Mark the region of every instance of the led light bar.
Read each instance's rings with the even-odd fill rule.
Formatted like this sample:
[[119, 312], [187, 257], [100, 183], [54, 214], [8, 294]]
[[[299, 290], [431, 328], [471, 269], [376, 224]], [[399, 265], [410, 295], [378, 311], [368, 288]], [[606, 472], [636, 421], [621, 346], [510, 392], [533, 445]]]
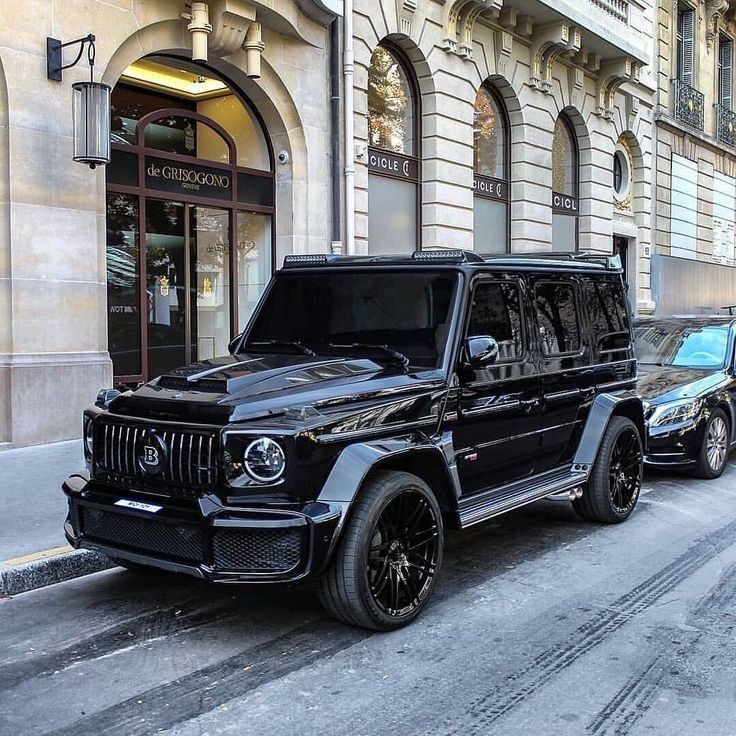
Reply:
[[283, 266], [284, 268], [313, 265], [324, 265], [328, 263], [328, 258], [326, 254], [299, 254], [295, 255], [286, 255], [284, 259]]

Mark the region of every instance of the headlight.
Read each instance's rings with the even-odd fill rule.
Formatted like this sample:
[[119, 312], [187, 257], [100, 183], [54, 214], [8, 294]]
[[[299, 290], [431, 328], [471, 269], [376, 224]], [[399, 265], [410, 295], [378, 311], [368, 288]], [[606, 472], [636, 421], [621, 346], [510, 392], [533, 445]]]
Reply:
[[649, 419], [650, 425], [656, 427], [684, 422], [695, 418], [700, 412], [704, 403], [704, 399], [697, 399], [695, 400], [687, 400], [677, 401], [654, 407], [653, 411]]
[[87, 460], [91, 460], [93, 456], [94, 432], [94, 427], [92, 419], [85, 415], [84, 422], [83, 440], [85, 456]]
[[285, 468], [285, 455], [283, 450], [277, 442], [267, 437], [261, 437], [249, 443], [245, 450], [243, 456], [243, 464], [246, 471], [254, 480], [263, 483], [269, 483], [274, 482], [282, 476]]

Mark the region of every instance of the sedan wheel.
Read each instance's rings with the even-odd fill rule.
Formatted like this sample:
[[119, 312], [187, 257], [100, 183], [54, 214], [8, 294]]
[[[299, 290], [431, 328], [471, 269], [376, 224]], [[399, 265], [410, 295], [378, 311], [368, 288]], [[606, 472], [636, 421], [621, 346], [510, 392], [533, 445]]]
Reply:
[[713, 479], [719, 477], [725, 469], [730, 448], [730, 425], [723, 409], [717, 408], [711, 414], [705, 429], [703, 440], [694, 472], [696, 476], [707, 479]]

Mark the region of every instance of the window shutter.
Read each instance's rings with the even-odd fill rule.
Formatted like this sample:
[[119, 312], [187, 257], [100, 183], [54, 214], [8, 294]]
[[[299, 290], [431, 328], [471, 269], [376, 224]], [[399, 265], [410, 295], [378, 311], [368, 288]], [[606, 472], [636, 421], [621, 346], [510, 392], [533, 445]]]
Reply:
[[733, 41], [724, 37], [721, 41], [719, 50], [721, 71], [720, 80], [719, 101], [722, 106], [729, 110], [732, 108], [733, 66]]
[[695, 14], [693, 9], [685, 9], [680, 11], [679, 18], [682, 49], [681, 54], [681, 65], [680, 74], [681, 81], [690, 86], [693, 86], [694, 52], [694, 28]]

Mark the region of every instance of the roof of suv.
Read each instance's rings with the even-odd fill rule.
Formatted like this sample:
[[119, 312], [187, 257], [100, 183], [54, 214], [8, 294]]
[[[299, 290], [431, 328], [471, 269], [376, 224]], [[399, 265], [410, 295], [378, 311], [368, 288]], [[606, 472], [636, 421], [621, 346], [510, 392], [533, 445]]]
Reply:
[[575, 253], [566, 253], [544, 252], [540, 253], [483, 255], [473, 251], [441, 249], [414, 251], [411, 255], [355, 255], [317, 254], [287, 255], [284, 260], [283, 269], [353, 266], [418, 266], [449, 265], [521, 270], [559, 270], [595, 272], [623, 272], [619, 256]]

